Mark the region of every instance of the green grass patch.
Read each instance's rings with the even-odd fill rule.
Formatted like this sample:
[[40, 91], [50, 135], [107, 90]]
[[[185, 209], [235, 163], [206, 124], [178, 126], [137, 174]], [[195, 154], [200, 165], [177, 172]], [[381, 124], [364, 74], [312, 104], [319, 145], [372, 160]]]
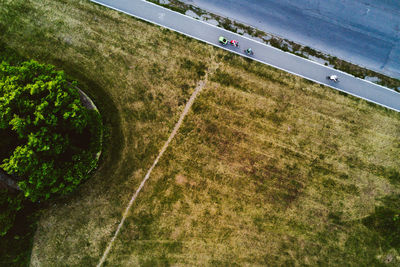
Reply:
[[[400, 118], [398, 114], [275, 69], [243, 58], [86, 1], [18, 1], [8, 1], [0, 7], [1, 39], [6, 46], [27, 57], [54, 64], [78, 81], [82, 90], [88, 93], [100, 110], [105, 128], [104, 150], [98, 170], [78, 191], [49, 205], [38, 222], [32, 253], [32, 265], [56, 265], [89, 266], [97, 263], [121, 218], [123, 210], [170, 133], [194, 87], [216, 63], [220, 65], [209, 78], [178, 134], [169, 147], [137, 199], [107, 260], [108, 266], [155, 265], [270, 265], [373, 266], [396, 261], [396, 241], [378, 241], [387, 238], [385, 216], [396, 209], [380, 199], [396, 197], [400, 192], [396, 179], [400, 164], [399, 137]], [[28, 10], [19, 14], [14, 12], [16, 7]]]

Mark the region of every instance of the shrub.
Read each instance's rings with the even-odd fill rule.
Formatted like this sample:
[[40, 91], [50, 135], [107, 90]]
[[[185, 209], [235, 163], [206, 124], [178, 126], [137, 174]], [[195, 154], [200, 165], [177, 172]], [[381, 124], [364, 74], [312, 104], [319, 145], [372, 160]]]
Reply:
[[89, 110], [82, 106], [78, 90], [75, 82], [69, 83], [62, 71], [55, 70], [54, 66], [40, 64], [35, 61], [22, 62], [19, 66], [12, 66], [5, 62], [0, 63], [0, 131], [14, 132], [18, 140], [14, 150], [9, 157], [5, 158], [0, 166], [8, 173], [22, 178], [19, 184], [25, 195], [33, 201], [41, 199], [47, 199], [54, 194], [64, 194], [70, 192], [80, 184], [88, 176], [88, 172], [96, 163], [94, 147], [98, 148], [98, 129], [93, 125], [98, 125], [99, 119], [89, 113]]

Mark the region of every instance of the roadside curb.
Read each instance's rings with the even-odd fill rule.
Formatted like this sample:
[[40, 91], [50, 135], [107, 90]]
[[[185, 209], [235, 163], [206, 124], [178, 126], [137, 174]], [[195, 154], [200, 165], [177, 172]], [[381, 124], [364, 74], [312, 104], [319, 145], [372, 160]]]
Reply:
[[[127, 15], [170, 30], [192, 38], [197, 40], [225, 50], [243, 57], [251, 59], [265, 65], [271, 66], [275, 68], [297, 76], [316, 83], [329, 87], [336, 90], [353, 96], [375, 104], [396, 112], [400, 112], [400, 108], [397, 109], [362, 96], [358, 94], [349, 92], [347, 91], [323, 82], [305, 76], [275, 65], [274, 64], [265, 62], [255, 58], [221, 46], [215, 43], [201, 39], [192, 35], [161, 24], [145, 18], [141, 16], [132, 14], [128, 12], [101, 2], [96, 0], [89, 0], [92, 2], [97, 4], [125, 14]], [[250, 38], [249, 37], [240, 35], [200, 20], [197, 20], [191, 17], [169, 9], [144, 0], [137, 0], [139, 1], [156, 7], [165, 11], [174, 13], [178, 16], [183, 16], [187, 18], [204, 24], [218, 29], [231, 35], [239, 36], [246, 39], [259, 44], [267, 47], [274, 50], [279, 51], [279, 53], [284, 53], [289, 56], [297, 58], [322, 67], [325, 69], [340, 73], [346, 76], [354, 78], [363, 82], [368, 83], [377, 87], [384, 89], [394, 95], [400, 96], [400, 93], [385, 87], [360, 78], [356, 77], [355, 76], [311, 60], [297, 56], [291, 53], [285, 52], [279, 49], [274, 47]]]

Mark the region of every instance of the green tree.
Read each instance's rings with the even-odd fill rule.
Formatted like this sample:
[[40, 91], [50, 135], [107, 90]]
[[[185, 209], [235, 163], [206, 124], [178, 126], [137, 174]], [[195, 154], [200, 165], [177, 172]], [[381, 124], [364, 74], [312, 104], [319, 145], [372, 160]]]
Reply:
[[28, 61], [16, 66], [12, 66], [5, 62], [0, 63], [0, 131], [14, 132], [18, 138], [13, 153], [2, 161], [1, 168], [11, 175], [20, 177], [19, 187], [24, 191], [25, 195], [33, 201], [49, 198], [53, 194], [64, 194], [70, 192], [83, 180], [87, 178], [89, 170], [95, 166], [94, 147], [98, 137], [93, 130], [93, 121], [98, 114], [95, 115], [82, 106], [75, 82], [69, 83], [62, 71], [55, 70], [54, 66], [41, 64], [35, 61]]

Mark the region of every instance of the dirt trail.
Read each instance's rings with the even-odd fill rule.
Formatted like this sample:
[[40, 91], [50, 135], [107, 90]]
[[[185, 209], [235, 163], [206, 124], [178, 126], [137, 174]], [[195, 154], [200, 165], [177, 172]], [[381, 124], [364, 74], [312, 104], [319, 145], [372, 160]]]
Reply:
[[129, 203], [124, 212], [121, 220], [112, 238], [108, 244], [106, 249], [103, 254], [97, 266], [98, 267], [102, 266], [106, 259], [123, 225], [134, 202], [140, 192], [149, 178], [152, 171], [166, 150], [182, 124], [185, 117], [189, 111], [195, 100], [197, 96], [204, 87], [207, 81], [209, 74], [213, 72], [217, 69], [218, 65], [215, 63], [211, 71], [207, 72], [203, 80], [199, 81], [194, 91], [186, 105], [179, 119], [170, 135], [168, 139], [160, 151], [158, 155], [152, 165], [147, 172], [139, 187], [133, 195], [129, 202]]

